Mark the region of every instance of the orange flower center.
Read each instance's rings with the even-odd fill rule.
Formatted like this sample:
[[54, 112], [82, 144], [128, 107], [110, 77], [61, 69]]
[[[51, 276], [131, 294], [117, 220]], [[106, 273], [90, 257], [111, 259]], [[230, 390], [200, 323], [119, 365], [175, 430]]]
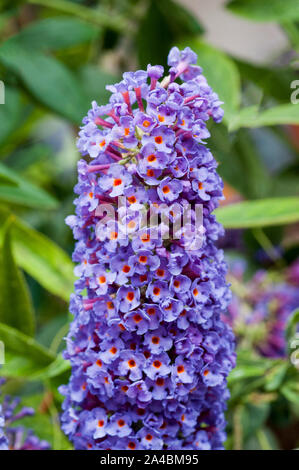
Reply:
[[128, 301], [129, 299], [130, 303], [134, 298], [135, 297], [134, 292], [128, 292], [128, 293], [126, 297]]
[[132, 359], [128, 361], [128, 364], [130, 368], [132, 368], [136, 367], [136, 363], [134, 359]]
[[160, 377], [160, 379], [159, 377], [156, 381], [156, 384], [159, 386], [163, 386], [165, 382], [165, 381], [164, 379]]
[[127, 198], [129, 199], [127, 200], [131, 203], [129, 204], [134, 204], [136, 201], [136, 197], [135, 196], [131, 196]]
[[136, 444], [133, 442], [129, 442], [128, 447], [129, 448], [133, 450], [136, 448]]

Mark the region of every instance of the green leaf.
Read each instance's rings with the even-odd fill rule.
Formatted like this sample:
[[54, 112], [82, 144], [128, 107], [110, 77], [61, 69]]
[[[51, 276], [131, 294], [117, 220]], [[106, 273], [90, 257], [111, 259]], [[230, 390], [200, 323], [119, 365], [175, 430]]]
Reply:
[[1, 252], [0, 275], [0, 322], [5, 323], [10, 326], [13, 327], [30, 336], [34, 336], [35, 324], [35, 320], [32, 302], [26, 282], [23, 275], [16, 266], [11, 247], [10, 225], [9, 221], [5, 228], [4, 239]]
[[231, 118], [238, 110], [240, 103], [240, 78], [238, 69], [233, 61], [226, 55], [222, 52], [206, 44], [199, 39], [191, 39], [191, 40], [183, 42], [182, 47], [188, 46], [196, 52], [198, 56], [198, 64], [203, 68], [203, 72], [207, 79], [208, 83], [219, 96], [220, 100], [224, 102], [223, 108], [225, 112], [224, 119], [229, 122]]
[[[73, 273], [73, 265], [69, 257], [64, 251], [48, 238], [27, 225], [22, 220], [15, 217], [11, 229], [13, 251], [16, 263], [41, 284], [45, 288], [52, 293], [67, 301], [73, 289], [74, 276]], [[10, 212], [0, 206], [0, 226], [2, 226], [10, 215]]]
[[290, 124], [299, 124], [299, 105], [289, 103], [276, 106], [261, 112], [258, 112], [257, 106], [252, 106], [243, 109], [238, 113], [231, 117], [229, 124], [229, 130], [231, 131], [243, 127], [254, 128], [266, 126]]
[[228, 383], [231, 385], [235, 383], [248, 378], [264, 376], [263, 375], [266, 369], [262, 366], [253, 364], [251, 365], [242, 365], [238, 366], [234, 369], [231, 372], [228, 379]]
[[179, 39], [184, 39], [187, 37], [197, 35], [203, 33], [203, 28], [192, 14], [186, 9], [175, 1], [169, 0], [151, 0], [143, 18], [140, 23], [136, 39], [136, 48], [138, 52], [139, 64], [144, 69], [148, 63], [166, 65], [166, 62], [169, 50]]
[[203, 26], [200, 24], [195, 15], [194, 15], [186, 8], [180, 4], [175, 1], [169, 0], [165, 0], [163, 1], [159, 1], [158, 4], [161, 12], [163, 12], [173, 34], [176, 39], [182, 37], [199, 35], [204, 32]]
[[297, 0], [232, 0], [225, 6], [234, 13], [255, 21], [264, 21], [262, 22], [271, 21], [299, 20], [299, 4]]
[[106, 103], [109, 99], [111, 93], [105, 89], [105, 85], [115, 83], [118, 79], [118, 78], [110, 74], [103, 71], [98, 67], [90, 64], [82, 67], [79, 71], [79, 77], [89, 102], [96, 100], [98, 104], [102, 104]]
[[0, 163], [0, 201], [3, 201], [28, 207], [43, 209], [53, 209], [57, 207], [58, 201], [51, 196], [45, 191], [37, 187], [25, 180], [12, 170]]
[[[5, 364], [1, 366], [1, 375], [6, 377], [15, 378], [26, 378], [36, 373], [41, 369], [42, 365], [35, 362], [35, 360], [31, 358], [16, 352], [10, 352], [7, 347], [5, 350]], [[0, 342], [1, 340], [1, 332], [0, 334]]]
[[268, 372], [266, 376], [266, 380], [265, 387], [264, 387], [267, 392], [271, 392], [280, 388], [281, 384], [282, 384], [286, 374], [289, 366], [287, 362], [283, 361], [273, 366]]
[[[54, 361], [55, 357], [50, 354], [48, 350], [35, 341], [33, 338], [28, 336], [14, 328], [0, 322], [0, 340], [4, 343], [5, 349], [6, 363], [1, 369], [1, 374], [8, 375], [8, 371], [10, 371], [10, 376], [14, 375], [14, 369], [9, 367], [9, 360], [7, 363], [7, 352], [13, 355], [14, 358], [18, 358], [26, 362], [28, 367], [29, 363], [30, 363], [32, 367], [36, 367], [39, 369], [44, 366], [45, 367]], [[15, 375], [19, 372], [15, 371]]]
[[265, 427], [260, 427], [262, 428], [257, 429], [256, 434], [250, 437], [246, 442], [244, 446], [244, 450], [279, 450], [279, 445], [276, 437], [274, 433]]
[[81, 121], [88, 108], [88, 103], [82, 87], [80, 83], [70, 70], [53, 57], [25, 47], [19, 41], [9, 39], [1, 46], [0, 53], [0, 62], [6, 67], [19, 76], [32, 95], [41, 103], [46, 106], [51, 110], [67, 118], [73, 122], [78, 123]]
[[299, 385], [298, 380], [294, 381], [290, 381], [286, 384], [280, 389], [281, 394], [289, 401], [295, 404], [298, 408], [299, 404]]
[[299, 197], [288, 197], [284, 198], [273, 198], [250, 201], [245, 201], [222, 207], [215, 210], [215, 214], [219, 222], [223, 224], [225, 228], [243, 228], [262, 227], [266, 226], [287, 224], [299, 221]]
[[9, 136], [16, 130], [19, 128], [27, 116], [30, 108], [24, 106], [21, 99], [21, 94], [16, 88], [6, 85], [5, 88], [5, 105], [0, 105], [0, 120], [1, 124], [0, 129], [0, 145], [4, 143]]
[[245, 80], [249, 80], [259, 87], [265, 95], [270, 96], [281, 102], [285, 103], [289, 101], [291, 92], [290, 85], [296, 78], [296, 71], [290, 68], [282, 67], [277, 68], [272, 68], [249, 63], [239, 60], [235, 60], [242, 77]]
[[64, 360], [61, 354], [59, 354], [55, 360], [45, 368], [32, 374], [31, 376], [28, 376], [28, 379], [33, 380], [41, 380], [41, 381], [56, 377], [61, 374], [71, 369], [71, 365], [68, 361]]
[[53, 50], [53, 51], [69, 47], [88, 42], [95, 39], [101, 31], [93, 25], [75, 18], [60, 16], [47, 18], [37, 21], [31, 23], [15, 36], [12, 38], [21, 41], [24, 46], [35, 49]]
[[231, 371], [228, 378], [228, 383], [232, 385], [236, 383], [238, 384], [243, 380], [250, 378], [257, 377], [264, 377], [267, 371], [271, 365], [271, 362], [267, 358], [257, 357], [252, 357], [251, 351], [244, 349], [239, 349], [237, 359], [237, 363], [236, 368]]
[[22, 172], [35, 163], [44, 160], [53, 156], [53, 150], [50, 146], [43, 143], [35, 143], [29, 146], [19, 148], [14, 152], [6, 158], [6, 163], [8, 167], [12, 169], [18, 173]]
[[18, 0], [24, 3], [28, 3], [43, 6], [46, 8], [53, 9], [68, 15], [73, 15], [93, 24], [111, 29], [118, 32], [124, 32], [128, 33], [128, 23], [125, 18], [122, 17], [116, 13], [112, 13], [99, 5], [95, 8], [78, 4], [78, 2], [74, 2], [67, 0], [25, 0]]
[[242, 428], [244, 432], [244, 438], [246, 439], [254, 433], [260, 428], [262, 427], [269, 415], [270, 407], [268, 403], [264, 403], [256, 404], [248, 403], [243, 407], [242, 420]]
[[148, 63], [166, 65], [167, 56], [174, 38], [171, 29], [163, 12], [161, 12], [159, 5], [160, 1], [153, 0], [149, 3], [149, 7], [146, 12], [145, 15], [139, 24], [139, 28], [136, 37], [136, 48], [140, 67], [145, 68]]
[[[227, 127], [222, 124], [212, 124], [210, 130], [211, 134], [211, 138], [209, 146], [219, 165], [219, 173], [226, 183], [230, 185], [239, 192], [247, 199], [256, 199], [270, 196], [272, 187], [272, 179], [264, 165], [254, 141], [249, 133], [243, 129], [239, 130], [237, 134], [233, 136], [228, 134]], [[246, 174], [247, 178], [240, 178], [240, 174]]]

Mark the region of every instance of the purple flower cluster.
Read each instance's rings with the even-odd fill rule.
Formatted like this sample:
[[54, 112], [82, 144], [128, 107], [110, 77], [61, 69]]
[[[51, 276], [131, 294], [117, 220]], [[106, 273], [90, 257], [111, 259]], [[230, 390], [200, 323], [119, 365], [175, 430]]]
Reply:
[[[75, 284], [76, 292], [71, 299], [70, 310], [74, 317], [67, 339], [65, 358], [71, 361], [72, 373], [69, 384], [59, 389], [65, 397], [62, 429], [78, 449], [222, 449], [225, 438], [225, 408], [229, 394], [225, 379], [235, 363], [233, 331], [219, 318], [230, 300], [230, 292], [225, 280], [226, 268], [222, 251], [216, 248], [215, 242], [224, 231], [212, 214], [222, 196], [222, 182], [216, 171], [217, 165], [204, 140], [210, 136], [205, 122], [211, 117], [218, 123], [223, 115], [218, 97], [211, 89], [196, 62], [196, 54], [188, 48], [182, 51], [174, 47], [168, 56], [169, 76], [162, 78], [163, 67], [149, 65], [146, 71], [124, 73], [122, 82], [107, 87], [112, 93], [109, 103], [100, 107], [94, 101], [79, 133], [78, 148], [85, 158], [78, 162], [79, 181], [76, 187], [76, 215], [66, 218], [77, 241], [73, 256], [77, 280]], [[201, 205], [203, 210], [202, 244], [193, 248], [190, 224], [184, 225], [178, 232], [170, 231], [170, 238], [164, 237], [167, 230], [163, 222], [154, 233], [142, 224], [141, 212], [148, 216], [158, 210], [162, 203], [173, 228], [178, 216], [173, 204], [182, 209], [187, 205], [191, 205], [191, 222], [195, 216], [195, 205]], [[119, 195], [126, 201], [117, 212], [118, 220], [106, 216], [107, 206], [116, 208]]]
[[[32, 408], [24, 407], [16, 412], [16, 408], [19, 406], [20, 402], [19, 398], [12, 399], [10, 396], [5, 396], [1, 405], [0, 403], [0, 450], [49, 450], [50, 448], [48, 442], [39, 439], [32, 431], [21, 425], [16, 423], [23, 418], [34, 415], [34, 411]], [[0, 380], [0, 385], [3, 384], [4, 380]]]
[[246, 282], [244, 276], [246, 268], [246, 264], [243, 260], [239, 260], [232, 263], [230, 274], [232, 280], [233, 292], [233, 296], [227, 312], [223, 316], [223, 320], [233, 327], [240, 344], [244, 341], [251, 344], [261, 355], [272, 358], [282, 358], [286, 356], [286, 346], [285, 331], [287, 322], [290, 316], [299, 306], [299, 260], [286, 269], [282, 277], [265, 270], [258, 270], [251, 279]]

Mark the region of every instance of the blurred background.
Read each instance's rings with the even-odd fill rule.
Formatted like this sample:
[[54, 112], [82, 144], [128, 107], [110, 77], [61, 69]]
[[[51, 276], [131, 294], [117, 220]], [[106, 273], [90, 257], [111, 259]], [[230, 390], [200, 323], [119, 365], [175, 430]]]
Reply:
[[225, 200], [217, 216], [227, 229], [225, 237], [220, 242], [229, 263], [229, 280], [232, 284], [233, 300], [225, 318], [234, 328], [238, 343], [238, 365], [229, 378], [231, 397], [228, 410], [228, 449], [291, 449], [299, 447], [299, 337], [297, 333], [299, 297], [299, 9], [297, 0], [28, 0], [0, 0], [0, 78], [5, 88], [5, 103], [0, 106], [0, 338], [5, 344], [5, 363], [0, 374], [8, 379], [1, 392], [22, 396], [22, 403], [35, 407], [36, 415], [25, 421], [40, 437], [49, 441], [54, 449], [71, 449], [70, 445], [59, 429], [59, 414], [62, 401], [56, 387], [68, 381], [69, 367], [62, 359], [63, 340], [69, 325], [68, 302], [74, 282], [71, 255], [74, 244], [71, 233], [64, 223], [65, 217], [73, 212], [73, 187], [76, 181], [76, 163], [79, 157], [75, 144], [78, 128], [93, 99], [102, 105], [109, 97], [104, 85], [116, 82], [124, 71], [146, 67], [148, 63], [165, 65], [170, 46], [190, 46], [198, 55], [198, 62], [211, 85], [224, 102], [225, 118], [221, 125], [210, 124], [211, 138], [208, 143], [219, 164], [219, 171], [225, 182]]

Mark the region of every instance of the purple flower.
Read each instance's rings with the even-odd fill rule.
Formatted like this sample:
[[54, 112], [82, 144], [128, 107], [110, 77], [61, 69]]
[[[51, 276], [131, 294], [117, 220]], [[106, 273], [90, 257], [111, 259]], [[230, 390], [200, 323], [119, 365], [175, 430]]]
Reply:
[[96, 439], [103, 438], [107, 433], [107, 420], [108, 422], [107, 414], [103, 408], [94, 408], [91, 412], [87, 412], [86, 419], [83, 423], [84, 427], [84, 433], [86, 433], [86, 436]]
[[142, 174], [146, 174], [147, 170], [154, 169], [159, 169], [161, 170], [166, 168], [169, 161], [169, 157], [167, 153], [156, 150], [155, 146], [152, 144], [148, 144], [143, 147], [142, 152], [142, 158], [139, 162], [139, 170]]
[[[233, 292], [233, 297], [226, 313], [222, 315], [223, 320], [235, 328], [238, 324], [238, 329], [236, 332], [238, 341], [242, 344], [246, 337], [248, 328], [254, 328], [256, 334], [252, 336], [251, 343], [251, 347], [263, 356], [274, 358], [281, 358], [286, 357], [287, 349], [285, 334], [286, 325], [289, 318], [298, 307], [299, 303], [299, 278], [297, 278], [298, 264], [298, 259], [281, 273], [280, 278], [272, 279], [271, 274], [264, 270], [257, 271], [251, 279], [245, 280], [246, 263], [241, 259], [233, 262], [230, 269], [230, 274], [236, 282], [244, 284], [246, 291], [246, 298], [240, 298], [237, 294]], [[250, 309], [247, 308], [250, 303]]]
[[172, 277], [170, 285], [170, 292], [172, 292], [176, 294], [188, 292], [190, 289], [191, 285], [191, 281], [187, 276], [183, 275], [180, 275]]
[[117, 293], [117, 299], [119, 303], [119, 308], [121, 312], [127, 312], [136, 308], [140, 303], [140, 294], [139, 289], [134, 288], [130, 287], [120, 287]]
[[150, 428], [143, 427], [137, 434], [144, 449], [149, 449], [147, 450], [153, 449], [158, 450], [163, 448], [163, 441], [157, 432]]
[[183, 185], [181, 181], [176, 179], [172, 179], [169, 177], [165, 177], [161, 182], [157, 190], [159, 196], [161, 200], [161, 201], [172, 202], [178, 199], [179, 196], [183, 189]]
[[[16, 409], [20, 403], [20, 399], [11, 397], [7, 395], [4, 396], [2, 404], [0, 404], [0, 450], [49, 450], [50, 446], [48, 442], [41, 440], [29, 429], [28, 429], [23, 425], [15, 422], [34, 415], [35, 411], [31, 408], [25, 407], [16, 412]], [[0, 387], [6, 380], [0, 378]]]
[[129, 331], [135, 331], [139, 335], [143, 335], [149, 328], [150, 319], [149, 318], [140, 308], [139, 310], [135, 310], [127, 313], [124, 317], [125, 323], [124, 323], [126, 327]]
[[134, 255], [130, 260], [134, 266], [137, 273], [140, 274], [146, 273], [147, 271], [151, 271], [155, 270], [159, 267], [160, 263], [159, 257], [155, 255], [153, 255], [151, 251], [147, 250], [140, 250], [138, 254], [139, 255]]
[[117, 164], [110, 165], [107, 175], [102, 176], [99, 181], [100, 188], [104, 191], [109, 191], [109, 195], [112, 197], [122, 195], [125, 187], [131, 183], [132, 179], [131, 175], [125, 171], [123, 167]]
[[182, 311], [184, 307], [184, 305], [182, 301], [169, 297], [164, 298], [166, 299], [161, 300], [160, 304], [160, 308], [163, 313], [163, 318], [166, 322], [170, 322], [176, 320]]
[[158, 355], [151, 355], [147, 361], [145, 365], [144, 370], [145, 374], [151, 379], [153, 380], [157, 378], [158, 377], [164, 377], [168, 375], [170, 371], [171, 370], [169, 365], [170, 361], [168, 354], [164, 353], [162, 353]]
[[163, 75], [164, 69], [163, 67], [159, 65], [153, 66], [149, 64], [147, 67], [147, 72], [149, 77], [158, 80]]
[[128, 375], [130, 379], [134, 381], [142, 379], [142, 368], [144, 361], [144, 356], [139, 353], [134, 353], [134, 351], [130, 351], [124, 350], [121, 354], [118, 368], [121, 375]]
[[131, 425], [131, 420], [128, 414], [116, 413], [110, 418], [108, 425], [107, 426], [107, 433], [112, 436], [124, 437], [129, 435], [131, 434], [131, 430], [130, 423]]
[[172, 378], [175, 383], [192, 383], [194, 379], [194, 367], [192, 363], [186, 361], [182, 356], [178, 356], [172, 368]]
[[147, 296], [151, 298], [153, 302], [158, 302], [167, 296], [168, 292], [168, 286], [166, 282], [162, 281], [153, 281], [148, 287], [146, 293]]
[[127, 393], [128, 395], [131, 399], [136, 400], [137, 398], [137, 402], [139, 406], [144, 406], [149, 403], [152, 399], [152, 395], [148, 388], [146, 384], [143, 380], [139, 380], [130, 385]]
[[172, 339], [167, 336], [167, 331], [165, 328], [161, 327], [154, 331], [148, 332], [145, 334], [144, 341], [145, 346], [149, 347], [150, 352], [154, 354], [158, 354], [164, 351], [168, 351], [172, 346], [173, 342]]
[[150, 135], [145, 134], [142, 138], [142, 144], [145, 145], [149, 143], [153, 144], [158, 151], [161, 151], [167, 153], [171, 153], [175, 139], [175, 134], [173, 130], [165, 126], [159, 126], [154, 128]]
[[[78, 183], [75, 188], [76, 215], [67, 219], [77, 241], [73, 257], [76, 264], [75, 274], [79, 277], [75, 284], [76, 293], [71, 297], [70, 310], [74, 317], [67, 339], [67, 350], [63, 356], [71, 362], [72, 372], [68, 385], [60, 388], [65, 397], [62, 419], [64, 431], [77, 449], [119, 449], [123, 450], [178, 449], [187, 450], [223, 448], [225, 424], [224, 414], [228, 393], [225, 379], [235, 363], [234, 338], [229, 327], [219, 317], [226, 311], [230, 298], [228, 286], [225, 279], [226, 269], [222, 253], [214, 244], [224, 232], [212, 213], [222, 195], [222, 182], [216, 172], [217, 164], [203, 141], [210, 136], [206, 123], [210, 117], [218, 123], [222, 116], [221, 103], [196, 64], [196, 54], [188, 48], [181, 51], [173, 47], [169, 55], [170, 74], [162, 79], [163, 67], [149, 65], [146, 71], [126, 72], [119, 83], [106, 87], [112, 94], [107, 106], [98, 106], [94, 101], [79, 133], [78, 147], [83, 156], [93, 157], [92, 161], [80, 160], [78, 167]], [[194, 240], [193, 224], [197, 205], [202, 205], [203, 223]], [[190, 220], [178, 229], [177, 223], [188, 206], [192, 208]]]

